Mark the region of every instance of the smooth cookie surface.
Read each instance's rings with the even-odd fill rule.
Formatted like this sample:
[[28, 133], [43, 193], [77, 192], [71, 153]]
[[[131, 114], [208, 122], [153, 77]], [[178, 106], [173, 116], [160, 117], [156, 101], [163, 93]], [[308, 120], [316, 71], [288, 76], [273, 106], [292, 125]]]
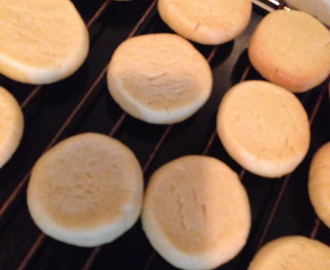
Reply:
[[320, 84], [326, 79], [330, 72], [330, 32], [322, 23], [312, 16], [304, 12], [293, 10], [289, 11], [283, 10], [277, 10], [266, 15], [259, 24], [252, 36], [248, 48], [248, 54], [251, 62], [254, 67], [263, 77], [271, 82], [283, 87], [288, 90], [297, 93], [304, 92], [313, 88]]
[[310, 167], [309, 173], [308, 188], [309, 196], [316, 213], [326, 226], [330, 228], [330, 172], [330, 143], [328, 142], [319, 148], [315, 154], [312, 160]]
[[307, 153], [310, 143], [310, 128], [307, 113], [299, 100], [294, 94], [279, 86], [265, 81], [246, 81], [233, 86], [224, 96], [220, 104], [217, 117], [217, 130], [220, 140], [230, 156], [245, 169], [258, 175], [271, 178], [280, 177], [293, 171], [301, 162]]
[[24, 118], [23, 113], [17, 101], [13, 95], [9, 91], [4, 88], [0, 86], [0, 169], [10, 159], [16, 150], [19, 145], [23, 135], [24, 125]]
[[13, 0], [0, 0], [0, 73], [14, 80], [25, 83], [34, 84], [45, 84], [55, 82], [67, 77], [75, 72], [82, 64], [87, 56], [89, 47], [89, 38], [87, 29], [82, 19], [71, 1], [67, 0], [29, 0], [25, 1]]
[[313, 270], [330, 269], [330, 247], [321, 242], [302, 236], [285, 236], [272, 241], [263, 246], [257, 253], [250, 264], [247, 270], [281, 270], [288, 269]]
[[159, 13], [163, 21], [175, 32], [192, 41], [203, 44], [212, 45], [221, 44], [232, 40], [241, 34], [248, 24], [249, 23], [252, 11], [252, 4], [250, 0], [173, 0], [158, 0], [158, 7]]

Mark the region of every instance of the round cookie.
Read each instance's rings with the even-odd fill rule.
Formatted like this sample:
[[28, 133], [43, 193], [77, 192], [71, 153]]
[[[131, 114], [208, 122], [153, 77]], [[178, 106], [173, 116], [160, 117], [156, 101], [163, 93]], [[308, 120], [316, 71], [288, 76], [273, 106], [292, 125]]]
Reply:
[[133, 226], [140, 214], [142, 208], [143, 192], [143, 174], [139, 163], [130, 149], [117, 140], [105, 135], [94, 133], [83, 133], [69, 138], [59, 143], [42, 155], [33, 167], [27, 191], [27, 201], [30, 214], [35, 223], [45, 234], [63, 242], [77, 246], [90, 247], [108, 243], [120, 236]]
[[330, 141], [318, 149], [313, 158], [311, 163], [309, 172], [308, 189], [310, 200], [318, 216], [323, 222], [326, 226], [330, 228], [330, 200], [329, 202], [330, 194]]
[[282, 270], [286, 269], [313, 270], [330, 269], [330, 247], [318, 241], [302, 236], [285, 236], [272, 241], [263, 246], [257, 253], [251, 262], [247, 270]]
[[24, 117], [20, 106], [14, 96], [8, 91], [4, 88], [0, 86], [0, 168], [10, 159], [16, 150], [19, 145], [22, 138], [24, 127]]
[[217, 133], [224, 147], [232, 158], [244, 168], [251, 172], [264, 177], [274, 178], [280, 177], [293, 171], [301, 162], [307, 153], [310, 143], [310, 128], [307, 113], [298, 98], [292, 93], [281, 87], [265, 81], [245, 81], [234, 86], [225, 94], [220, 104], [217, 117]]
[[143, 121], [156, 124], [170, 124], [182, 121], [191, 116], [205, 104], [211, 94], [213, 81], [212, 73], [209, 64], [202, 54], [189, 42], [183, 38], [175, 34], [161, 33], [163, 34], [150, 34], [133, 37], [121, 43], [114, 53], [110, 61], [107, 74], [107, 80], [109, 92], [115, 101], [128, 113], [132, 116]]
[[186, 269], [212, 269], [232, 259], [238, 254], [245, 244], [249, 234], [251, 223], [250, 205], [246, 191], [237, 174], [222, 162], [212, 157], [189, 155], [173, 160], [156, 170], [152, 176], [146, 190], [142, 214], [142, 225], [147, 237], [154, 248], [162, 257], [175, 267]]
[[36, 84], [48, 84], [62, 79], [74, 73], [81, 65], [87, 56], [89, 47], [89, 35], [86, 27], [82, 19], [71, 1], [65, 0], [36, 0], [30, 1], [8, 0], [0, 0], [0, 73], [14, 80], [25, 83]]
[[221, 44], [232, 40], [241, 34], [248, 24], [249, 23], [252, 11], [252, 4], [251, 0], [174, 0], [158, 0], [158, 8], [159, 14], [163, 21], [175, 32], [192, 41], [208, 45], [212, 45]]
[[266, 15], [264, 19], [260, 22], [252, 36], [248, 48], [248, 54], [251, 62], [255, 69], [267, 80], [283, 87], [290, 91], [297, 93], [309, 90], [323, 82], [330, 73], [330, 32], [324, 25], [312, 16], [304, 12], [293, 10], [289, 11], [285, 10], [277, 10]]

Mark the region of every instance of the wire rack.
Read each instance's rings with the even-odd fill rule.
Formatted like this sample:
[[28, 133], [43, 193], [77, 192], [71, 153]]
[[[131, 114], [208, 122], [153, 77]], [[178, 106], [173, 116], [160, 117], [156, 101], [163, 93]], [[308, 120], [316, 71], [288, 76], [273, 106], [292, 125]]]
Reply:
[[190, 154], [200, 154], [213, 156], [225, 162], [238, 173], [248, 193], [252, 211], [252, 226], [250, 236], [246, 245], [236, 258], [217, 269], [226, 270], [246, 269], [255, 253], [262, 245], [275, 238], [286, 235], [304, 235], [321, 241], [330, 245], [330, 232], [316, 216], [308, 198], [307, 187], [308, 171], [311, 158], [317, 149], [330, 139], [329, 121], [330, 117], [329, 92], [329, 80], [312, 90], [297, 96], [303, 104], [309, 116], [312, 135], [310, 150], [301, 165], [291, 174], [279, 179], [266, 179], [247, 172], [228, 156], [216, 134], [215, 127], [216, 114], [222, 96], [233, 85], [243, 80], [262, 79], [250, 64], [246, 51], [249, 40], [256, 26], [269, 10], [283, 7], [281, 3], [264, 6], [266, 1], [254, 1], [254, 8], [250, 24], [243, 34], [233, 41], [217, 46], [194, 45], [208, 60], [212, 68], [214, 83], [212, 95], [207, 104], [193, 116], [185, 121], [174, 125], [155, 125], [142, 122], [127, 115], [112, 99], [107, 90], [105, 74], [112, 54], [119, 44], [128, 38], [136, 35], [171, 31], [161, 20], [158, 14], [156, 0], [138, 0], [127, 2], [117, 2], [109, 0], [79, 1], [72, 1], [87, 25], [90, 36], [90, 52], [83, 66], [72, 76], [57, 83], [41, 86], [21, 84], [0, 76], [0, 85], [12, 92], [19, 102], [23, 111], [25, 120], [25, 128], [22, 142], [12, 158], [0, 171], [0, 269], [37, 269], [139, 269], [148, 270], [175, 269], [158, 255], [148, 243], [139, 221], [125, 234], [113, 242], [99, 247], [91, 248], [80, 248], [62, 243], [46, 236], [35, 226], [28, 212], [26, 204], [26, 189], [32, 166], [43, 153], [60, 141], [72, 135], [91, 131], [107, 134], [118, 139], [131, 148], [142, 165], [146, 185], [151, 174], [161, 165], [177, 157]]

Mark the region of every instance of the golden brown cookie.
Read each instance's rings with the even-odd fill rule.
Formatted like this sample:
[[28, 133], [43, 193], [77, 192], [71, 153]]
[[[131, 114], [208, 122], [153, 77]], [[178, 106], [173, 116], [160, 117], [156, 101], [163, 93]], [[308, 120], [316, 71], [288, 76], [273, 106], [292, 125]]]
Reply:
[[312, 270], [330, 269], [330, 247], [319, 241], [302, 236], [285, 236], [272, 241], [263, 246], [257, 253], [251, 262], [248, 270], [282, 270], [286, 269]]
[[317, 214], [324, 224], [330, 228], [330, 178], [330, 141], [318, 149], [313, 158], [310, 167], [309, 175], [308, 188], [310, 200]]
[[322, 23], [312, 16], [304, 12], [293, 10], [289, 11], [285, 10], [277, 10], [266, 15], [257, 27], [251, 38], [248, 48], [248, 54], [251, 62], [254, 67], [264, 78], [293, 92], [304, 92], [315, 87], [324, 81], [330, 73], [330, 32]]
[[161, 18], [173, 31], [188, 39], [202, 44], [211, 45], [221, 44], [232, 40], [241, 34], [248, 24], [249, 23], [252, 11], [252, 2], [249, 0], [187, 0], [158, 0], [158, 10]]
[[258, 175], [271, 178], [280, 177], [293, 171], [301, 162], [307, 153], [310, 143], [310, 128], [307, 113], [299, 100], [294, 94], [279, 86], [265, 81], [245, 81], [234, 86], [225, 94], [220, 104], [217, 117], [217, 130], [220, 140], [230, 156], [245, 169]]

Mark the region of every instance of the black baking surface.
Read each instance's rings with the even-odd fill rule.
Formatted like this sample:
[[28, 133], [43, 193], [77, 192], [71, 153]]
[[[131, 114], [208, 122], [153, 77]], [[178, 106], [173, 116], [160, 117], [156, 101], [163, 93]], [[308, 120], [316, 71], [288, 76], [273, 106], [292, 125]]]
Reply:
[[[256, 26], [267, 12], [255, 7], [248, 27], [241, 36], [232, 41], [217, 47], [194, 44], [207, 58], [215, 48], [215, 54], [210, 61], [214, 78], [214, 85], [211, 97], [202, 109], [185, 121], [171, 126], [147, 124], [126, 115], [112, 99], [108, 93], [104, 71], [114, 51], [118, 45], [133, 33], [137, 35], [160, 32], [172, 32], [161, 20], [154, 1], [144, 0], [117, 2], [97, 0], [72, 1], [89, 27], [90, 39], [90, 52], [84, 64], [74, 75], [58, 83], [42, 86], [35, 96], [25, 103], [26, 98], [37, 88], [33, 85], [20, 84], [0, 75], [0, 85], [8, 89], [23, 106], [25, 128], [22, 142], [13, 157], [0, 171], [0, 207], [6, 205], [19, 184], [27, 178], [34, 163], [47, 148], [69, 136], [89, 131], [111, 134], [131, 148], [145, 170], [145, 185], [150, 176], [159, 166], [177, 157], [189, 154], [202, 154], [215, 130], [215, 119], [218, 107], [222, 97], [229, 88], [240, 81], [244, 72], [250, 65], [246, 51], [249, 40]], [[22, 268], [34, 270], [45, 269], [145, 269], [175, 269], [158, 255], [149, 244], [142, 230], [140, 220], [135, 224], [133, 228], [112, 243], [107, 244], [96, 250], [92, 248], [80, 248], [62, 243], [42, 235], [31, 219], [26, 206], [26, 183], [21, 189], [0, 217], [0, 269], [8, 270]], [[314, 229], [316, 216], [308, 198], [307, 189], [308, 168], [312, 156], [321, 145], [330, 140], [330, 113], [329, 97], [325, 83], [306, 93], [298, 95], [312, 120], [312, 140], [309, 153], [295, 172], [280, 179], [267, 179], [245, 172], [241, 180], [247, 190], [251, 204], [252, 214], [252, 227], [248, 243], [235, 259], [217, 269], [221, 270], [241, 270], [247, 268], [250, 260], [261, 245], [280, 236], [296, 234], [310, 236]], [[240, 175], [243, 169], [228, 156], [216, 136], [206, 154], [221, 159]], [[330, 245], [330, 231], [321, 222], [316, 238]], [[65, 122], [89, 92], [88, 97], [74, 115], [72, 121], [59, 133]], [[151, 155], [166, 131], [168, 133], [155, 156], [150, 160]], [[262, 79], [251, 67], [246, 79]], [[90, 24], [91, 20], [102, 5], [106, 5], [100, 15]], [[31, 251], [37, 239], [43, 240]], [[123, 121], [117, 130], [112, 131], [122, 119]], [[95, 259], [90, 260], [92, 254], [97, 252]], [[27, 260], [29, 252], [32, 256]], [[88, 259], [91, 263], [86, 267]]]

